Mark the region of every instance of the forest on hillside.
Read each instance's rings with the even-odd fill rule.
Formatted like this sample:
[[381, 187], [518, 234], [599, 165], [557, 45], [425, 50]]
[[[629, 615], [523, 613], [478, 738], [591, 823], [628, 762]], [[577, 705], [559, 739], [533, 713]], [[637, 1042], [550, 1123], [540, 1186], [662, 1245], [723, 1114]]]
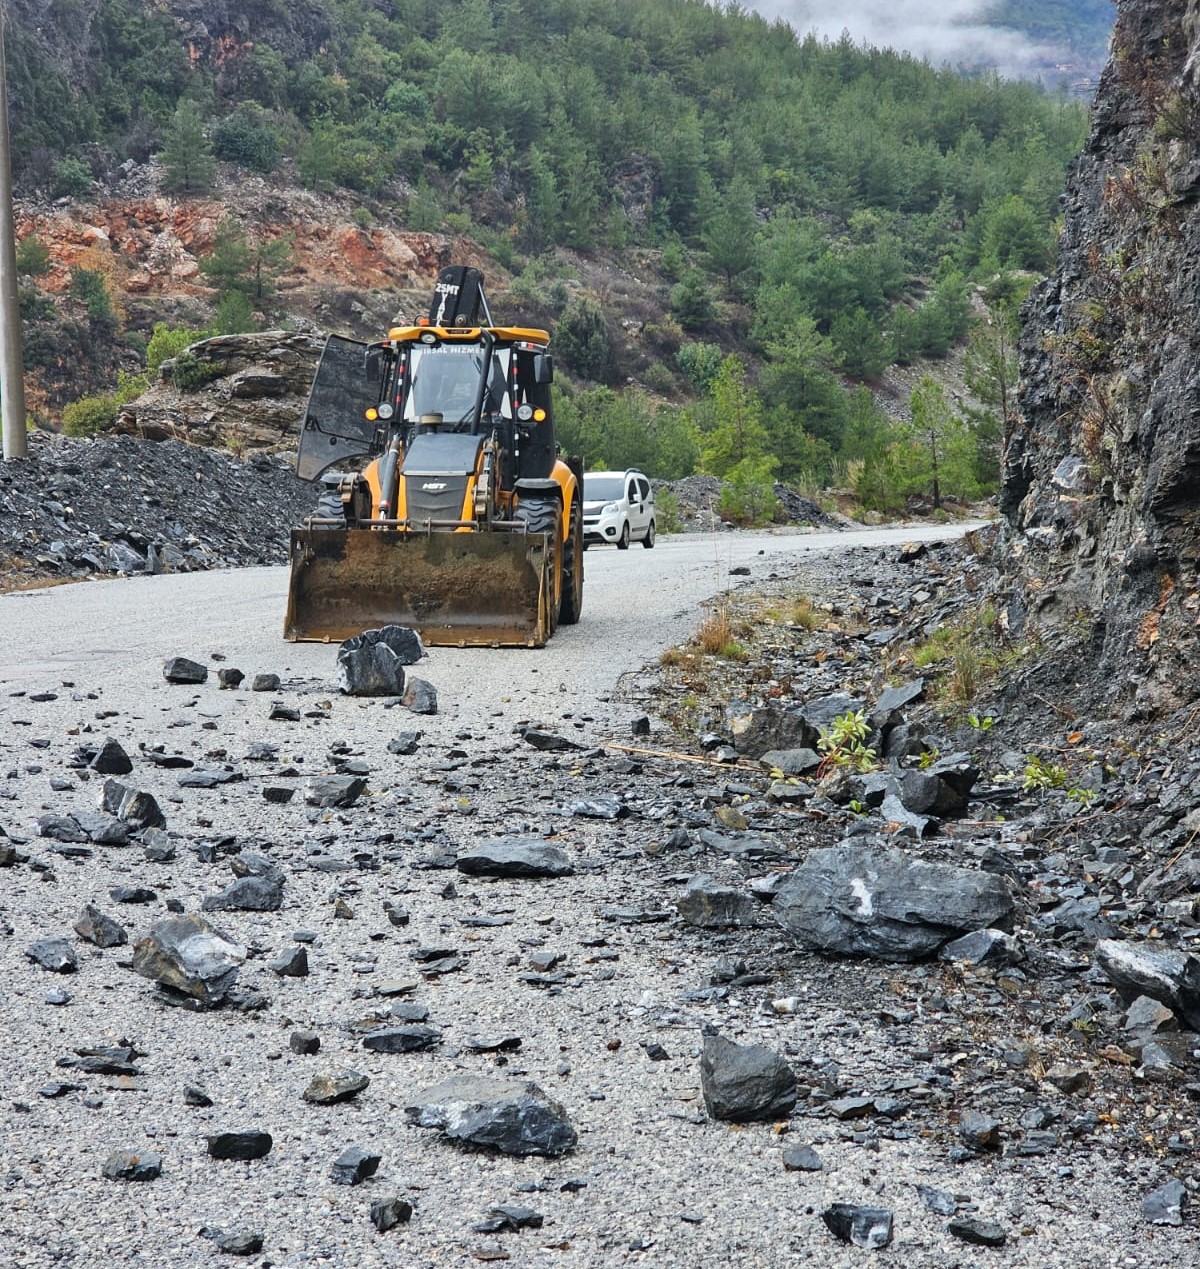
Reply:
[[[367, 217], [474, 238], [510, 276], [516, 296], [547, 307], [569, 384], [560, 411], [563, 436], [608, 462], [637, 461], [661, 476], [696, 469], [823, 482], [853, 461], [866, 486], [901, 487], [894, 428], [865, 389], [890, 366], [943, 356], [970, 336], [972, 283], [985, 283], [992, 316], [976, 364], [1006, 358], [1016, 304], [1030, 277], [1050, 267], [1065, 171], [1084, 134], [1083, 107], [1032, 84], [959, 74], [899, 53], [807, 37], [739, 9], [683, 0], [315, 0], [250, 0], [236, 11], [215, 5], [200, 36], [180, 5], [100, 0], [89, 22], [84, 0], [51, 0], [53, 27], [9, 29], [9, 71], [18, 185], [28, 195], [89, 198], [122, 161], [158, 158], [163, 189], [182, 199], [212, 189], [220, 162], [262, 172], [284, 172], [313, 189], [353, 191]], [[659, 271], [664, 312], [647, 326], [632, 362], [611, 311], [561, 285], [572, 257], [622, 257], [636, 250]], [[1006, 417], [966, 418], [932, 388], [912, 466], [954, 468], [963, 495], [987, 487]], [[218, 328], [278, 318], [228, 269], [211, 279], [228, 302]], [[977, 397], [1006, 396], [1007, 363], [982, 375]], [[90, 318], [105, 315], [94, 282], [78, 279]], [[43, 32], [74, 27], [87, 37], [57, 50]]]

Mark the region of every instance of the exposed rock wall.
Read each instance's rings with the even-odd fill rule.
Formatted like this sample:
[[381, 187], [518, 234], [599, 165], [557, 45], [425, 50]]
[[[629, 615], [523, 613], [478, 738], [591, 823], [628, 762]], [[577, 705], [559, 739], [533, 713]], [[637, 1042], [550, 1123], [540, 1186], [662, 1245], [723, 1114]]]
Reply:
[[1057, 273], [1035, 293], [1026, 309], [1022, 348], [1022, 422], [1009, 447], [1002, 500], [1004, 557], [1015, 581], [1012, 620], [1072, 628], [1090, 642], [1105, 693], [1149, 714], [1200, 695], [1200, 675], [1196, 675], [1200, 495], [1200, 0], [1120, 0], [1110, 57], [1094, 103], [1090, 137], [1070, 176]]

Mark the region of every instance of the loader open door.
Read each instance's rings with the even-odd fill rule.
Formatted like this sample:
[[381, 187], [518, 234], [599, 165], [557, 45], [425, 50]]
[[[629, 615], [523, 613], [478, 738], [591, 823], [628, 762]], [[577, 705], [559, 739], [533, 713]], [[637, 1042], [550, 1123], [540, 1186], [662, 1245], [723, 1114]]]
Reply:
[[365, 417], [367, 409], [378, 405], [380, 397], [380, 377], [366, 372], [369, 344], [337, 335], [329, 335], [311, 389], [300, 434], [297, 474], [302, 480], [313, 481], [334, 465], [354, 469], [378, 449], [377, 424]]

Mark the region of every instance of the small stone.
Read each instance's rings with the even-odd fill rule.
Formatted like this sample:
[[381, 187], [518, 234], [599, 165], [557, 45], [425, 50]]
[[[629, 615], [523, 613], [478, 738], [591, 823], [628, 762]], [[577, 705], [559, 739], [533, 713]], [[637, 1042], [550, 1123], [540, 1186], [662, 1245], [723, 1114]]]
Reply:
[[471, 1227], [473, 1232], [480, 1233], [518, 1232], [526, 1228], [541, 1229], [544, 1222], [544, 1215], [528, 1207], [513, 1205], [497, 1205], [490, 1209], [484, 1219]]
[[314, 1077], [302, 1095], [304, 1101], [318, 1105], [332, 1105], [350, 1101], [369, 1086], [369, 1077], [357, 1071], [347, 1070], [335, 1075], [323, 1074]]
[[1141, 1211], [1143, 1219], [1151, 1224], [1178, 1226], [1183, 1225], [1183, 1208], [1187, 1198], [1187, 1188], [1177, 1179], [1172, 1179], [1144, 1197], [1141, 1203]]
[[301, 945], [286, 950], [270, 962], [270, 969], [280, 977], [288, 977], [299, 978], [308, 976], [309, 971], [308, 958], [306, 948]]
[[208, 671], [206, 666], [182, 656], [178, 656], [167, 659], [163, 667], [163, 676], [169, 682], [175, 684], [202, 684], [207, 680]]
[[127, 932], [121, 924], [89, 903], [75, 922], [73, 927], [80, 937], [100, 948], [108, 948], [125, 945], [128, 940]]
[[816, 1172], [822, 1170], [823, 1164], [817, 1152], [809, 1145], [797, 1145], [786, 1148], [782, 1157], [785, 1170], [790, 1171]]
[[217, 674], [220, 689], [225, 690], [237, 689], [247, 676], [239, 669], [230, 667], [219, 669]]
[[279, 691], [281, 684], [279, 675], [272, 673], [258, 673], [253, 678], [251, 684], [251, 690], [255, 692], [274, 692]]
[[124, 1150], [118, 1150], [109, 1155], [102, 1168], [102, 1174], [106, 1179], [133, 1182], [148, 1182], [160, 1177], [162, 1169], [162, 1157], [152, 1152], [137, 1153]]
[[363, 776], [332, 776], [312, 777], [306, 781], [304, 799], [307, 805], [323, 808], [349, 808], [355, 803], [366, 788], [368, 782]]
[[241, 1256], [254, 1255], [261, 1251], [264, 1243], [264, 1236], [257, 1231], [239, 1230], [226, 1231], [219, 1229], [212, 1230], [206, 1229], [201, 1231], [202, 1235], [212, 1239], [219, 1250], [226, 1254]]
[[858, 1206], [846, 1203], [836, 1203], [822, 1211], [822, 1219], [833, 1235], [840, 1240], [868, 1250], [876, 1250], [887, 1246], [891, 1241], [892, 1235], [893, 1215], [891, 1210]]
[[44, 969], [56, 973], [74, 973], [79, 966], [75, 950], [65, 938], [47, 938], [37, 940], [26, 947], [25, 955]]
[[184, 1086], [184, 1100], [186, 1105], [198, 1108], [205, 1108], [210, 1107], [214, 1104], [212, 1100], [203, 1090], [193, 1086]]
[[226, 1132], [207, 1135], [208, 1154], [215, 1159], [249, 1161], [265, 1157], [273, 1147], [273, 1138], [268, 1132], [252, 1130], [239, 1132]]
[[651, 727], [651, 721], [649, 716], [643, 714], [631, 720], [630, 728], [632, 736], [637, 737], [645, 737], [650, 735]]
[[132, 772], [134, 766], [128, 755], [119, 742], [112, 737], [108, 737], [103, 742], [88, 765], [91, 770], [103, 775], [124, 775]]
[[397, 928], [404, 928], [408, 926], [410, 919], [410, 913], [401, 906], [385, 900], [382, 906], [390, 924]]
[[357, 1185], [375, 1174], [380, 1164], [382, 1155], [368, 1153], [355, 1145], [347, 1148], [331, 1166], [331, 1178], [334, 1184], [352, 1186]]
[[1007, 1235], [1004, 1229], [996, 1222], [969, 1215], [951, 1220], [945, 1228], [952, 1236], [970, 1244], [989, 1247], [1001, 1247], [1006, 1244]]
[[409, 756], [417, 752], [420, 740], [423, 734], [421, 731], [404, 731], [399, 733], [387, 742], [387, 751], [392, 754], [402, 756]]
[[203, 911], [249, 911], [256, 912], [277, 911], [283, 904], [283, 883], [281, 878], [257, 875], [238, 877], [229, 887], [217, 894], [206, 896], [202, 902]]
[[412, 1203], [395, 1196], [373, 1199], [370, 1208], [370, 1220], [379, 1233], [386, 1232], [399, 1224], [410, 1222], [413, 1212]]
[[297, 1031], [292, 1033], [289, 1039], [289, 1046], [292, 1052], [301, 1055], [314, 1055], [320, 1050], [320, 1036], [314, 1031]]
[[410, 675], [400, 702], [412, 713], [420, 715], [436, 715], [438, 711], [438, 695], [435, 687], [429, 681]]
[[992, 1117], [977, 1111], [966, 1109], [961, 1112], [958, 1128], [958, 1135], [968, 1146], [977, 1151], [987, 1151], [999, 1149], [1001, 1124]]
[[705, 1035], [701, 1063], [701, 1083], [706, 1109], [713, 1119], [740, 1123], [786, 1118], [794, 1107], [797, 1099], [795, 1072], [780, 1055], [762, 1045], [740, 1046], [720, 1035]]
[[455, 863], [459, 871], [472, 876], [543, 878], [557, 878], [571, 875], [574, 870], [569, 858], [563, 850], [535, 837], [508, 837], [485, 842], [459, 855]]
[[542, 751], [557, 752], [579, 750], [584, 749], [583, 745], [557, 734], [537, 728], [531, 728], [521, 731], [521, 738], [534, 748]]
[[383, 1027], [367, 1033], [363, 1039], [363, 1047], [372, 1051], [388, 1053], [404, 1053], [422, 1051], [434, 1047], [441, 1042], [442, 1034], [436, 1027], [415, 1024], [392, 1027]]

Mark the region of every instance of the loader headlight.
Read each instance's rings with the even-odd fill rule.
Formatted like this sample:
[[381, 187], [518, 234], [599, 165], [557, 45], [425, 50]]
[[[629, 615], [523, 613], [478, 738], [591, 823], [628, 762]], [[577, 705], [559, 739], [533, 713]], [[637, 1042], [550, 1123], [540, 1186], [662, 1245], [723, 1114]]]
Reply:
[[533, 407], [526, 403], [520, 405], [517, 409], [516, 415], [519, 421], [528, 422], [533, 418]]
[[428, 345], [435, 345], [438, 341], [438, 337], [434, 332], [427, 330], [422, 333], [419, 337], [419, 341], [423, 344]]
[[381, 403], [377, 409], [377, 417], [384, 420], [390, 420], [393, 416], [394, 410], [392, 405], [388, 403]]

